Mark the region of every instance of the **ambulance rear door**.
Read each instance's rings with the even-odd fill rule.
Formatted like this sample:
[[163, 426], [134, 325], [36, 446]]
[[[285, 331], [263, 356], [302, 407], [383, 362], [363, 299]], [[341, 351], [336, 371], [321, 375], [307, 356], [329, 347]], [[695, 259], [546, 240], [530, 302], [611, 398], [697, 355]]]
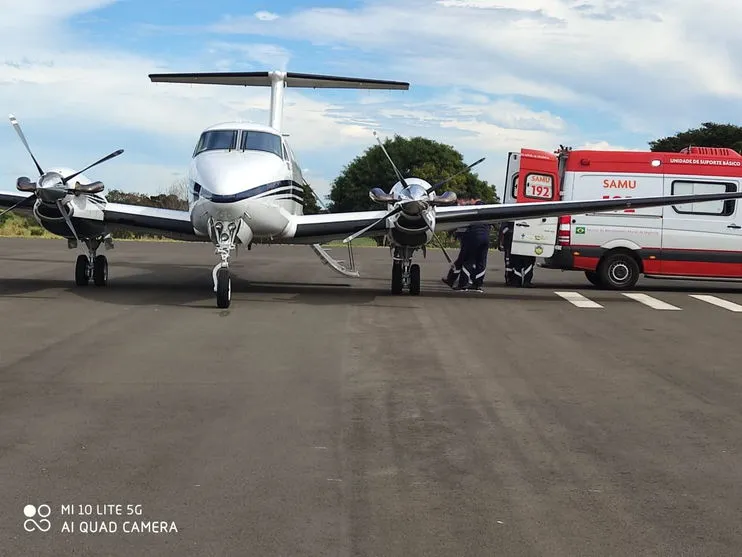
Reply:
[[[558, 159], [556, 155], [543, 151], [528, 149], [522, 149], [520, 155], [520, 162], [516, 190], [516, 203], [523, 203], [547, 202], [560, 200], [560, 189], [558, 169]], [[554, 254], [558, 227], [558, 217], [542, 217], [538, 218], [515, 220], [511, 254], [548, 258]]]

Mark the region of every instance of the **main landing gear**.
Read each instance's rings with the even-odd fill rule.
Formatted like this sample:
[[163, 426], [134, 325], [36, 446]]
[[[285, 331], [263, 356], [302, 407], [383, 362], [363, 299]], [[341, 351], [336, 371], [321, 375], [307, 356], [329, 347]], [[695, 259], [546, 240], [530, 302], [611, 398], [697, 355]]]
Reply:
[[231, 303], [231, 280], [229, 268], [229, 258], [236, 245], [236, 240], [243, 220], [232, 222], [215, 221], [210, 218], [209, 225], [212, 239], [216, 245], [215, 253], [221, 257], [221, 262], [216, 265], [213, 270], [214, 291], [216, 295], [217, 307], [222, 308], [228, 308]]
[[[85, 240], [88, 255], [80, 254], [76, 260], [75, 273], [75, 281], [77, 286], [87, 286], [91, 278], [96, 286], [106, 286], [108, 278], [108, 263], [105, 255], [97, 255], [97, 251], [101, 243], [105, 243], [107, 249], [113, 249], [113, 240], [108, 234], [106, 237]], [[77, 247], [77, 243], [74, 239], [67, 244], [71, 248]]]
[[412, 254], [411, 250], [407, 249], [396, 248], [393, 258], [391, 289], [393, 295], [401, 295], [405, 289], [409, 290], [410, 295], [420, 295], [420, 281], [421, 279], [420, 266], [411, 262]]

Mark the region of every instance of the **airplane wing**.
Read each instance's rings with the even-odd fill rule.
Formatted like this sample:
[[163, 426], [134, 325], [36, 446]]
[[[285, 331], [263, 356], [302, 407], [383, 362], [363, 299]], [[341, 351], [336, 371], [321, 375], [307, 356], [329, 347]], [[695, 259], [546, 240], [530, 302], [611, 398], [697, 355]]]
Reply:
[[30, 200], [23, 202], [30, 197], [35, 197], [28, 193], [4, 191], [0, 190], [0, 213], [7, 209], [8, 209], [17, 205], [12, 212], [17, 212], [26, 215], [30, 215], [33, 207], [33, 202]]
[[176, 240], [197, 241], [209, 241], [208, 237], [199, 236], [195, 234], [191, 223], [189, 211], [174, 210], [127, 204], [114, 203], [108, 202], [104, 210], [104, 222], [109, 225], [111, 229], [124, 229], [152, 234]]
[[[445, 231], [475, 223], [493, 224], [510, 220], [600, 212], [634, 208], [640, 208], [735, 199], [742, 198], [742, 192], [695, 195], [656, 196], [652, 197], [590, 200], [478, 205], [442, 207], [436, 208], [436, 231]], [[298, 216], [296, 222], [296, 230], [292, 239], [287, 239], [287, 243], [324, 243], [345, 238], [363, 229], [386, 215], [388, 211], [365, 211], [359, 212]], [[379, 235], [385, 230], [386, 221], [382, 220], [361, 236]]]
[[[103, 211], [103, 220], [112, 231], [123, 229], [151, 234], [177, 240], [198, 241], [209, 241], [208, 237], [204, 237], [196, 235], [191, 224], [189, 212], [134, 205], [107, 202]], [[30, 216], [34, 203], [31, 194], [18, 192], [0, 191], [0, 213], [14, 206], [12, 212]]]

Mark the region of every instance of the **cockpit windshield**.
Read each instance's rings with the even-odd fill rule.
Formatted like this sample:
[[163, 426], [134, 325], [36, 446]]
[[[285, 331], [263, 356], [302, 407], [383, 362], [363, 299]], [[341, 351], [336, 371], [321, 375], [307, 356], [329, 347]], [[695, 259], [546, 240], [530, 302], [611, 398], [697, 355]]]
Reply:
[[236, 148], [237, 134], [237, 130], [213, 130], [202, 133], [194, 152], [194, 156], [205, 151], [214, 150], [228, 150]]
[[260, 131], [246, 130], [241, 130], [241, 138], [238, 145], [238, 136], [240, 132], [236, 130], [212, 130], [203, 132], [194, 151], [193, 157], [203, 152], [214, 150], [227, 150], [260, 151], [272, 153], [280, 158], [284, 158], [283, 153], [282, 141], [280, 136], [272, 133]]
[[252, 150], [263, 151], [275, 154], [280, 158], [283, 158], [282, 153], [282, 144], [280, 136], [268, 132], [244, 130], [242, 133], [241, 150]]

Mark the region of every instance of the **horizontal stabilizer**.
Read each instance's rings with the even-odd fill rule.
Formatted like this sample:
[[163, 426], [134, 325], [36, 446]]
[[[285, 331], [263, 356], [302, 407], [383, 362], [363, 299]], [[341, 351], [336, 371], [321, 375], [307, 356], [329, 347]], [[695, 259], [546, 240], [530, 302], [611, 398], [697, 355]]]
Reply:
[[305, 88], [363, 89], [408, 90], [410, 83], [385, 80], [368, 79], [288, 72], [264, 72], [221, 72], [199, 73], [177, 73], [149, 74], [151, 82], [244, 86], [265, 86], [270, 87], [274, 78], [284, 81], [286, 87]]

